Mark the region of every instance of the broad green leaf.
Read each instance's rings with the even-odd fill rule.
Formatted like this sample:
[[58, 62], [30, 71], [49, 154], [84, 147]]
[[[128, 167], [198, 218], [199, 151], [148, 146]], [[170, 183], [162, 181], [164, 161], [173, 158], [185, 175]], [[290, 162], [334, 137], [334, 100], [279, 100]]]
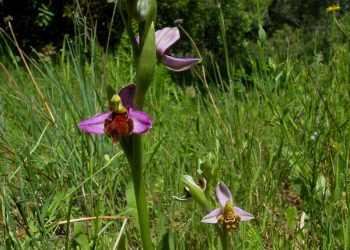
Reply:
[[137, 82], [137, 90], [136, 97], [137, 101], [143, 100], [146, 92], [153, 78], [155, 70], [157, 57], [156, 59], [155, 31], [154, 29], [154, 25], [153, 21], [148, 31], [145, 35], [144, 44], [140, 46], [142, 46], [140, 58], [138, 63], [136, 72]]
[[131, 181], [127, 184], [126, 191], [126, 197], [127, 201], [128, 209], [125, 213], [131, 217], [132, 217], [132, 221], [134, 221], [135, 226], [139, 229], [138, 217], [136, 200], [135, 196], [133, 183]]
[[294, 207], [290, 207], [286, 209], [285, 213], [284, 213], [286, 218], [288, 227], [290, 230], [294, 230], [296, 226], [297, 213], [297, 209]]

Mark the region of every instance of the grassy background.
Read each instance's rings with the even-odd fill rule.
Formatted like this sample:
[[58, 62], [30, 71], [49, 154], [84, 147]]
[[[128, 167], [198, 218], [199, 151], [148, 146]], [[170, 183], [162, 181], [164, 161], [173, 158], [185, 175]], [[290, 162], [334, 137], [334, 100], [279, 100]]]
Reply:
[[[208, 75], [210, 89], [206, 88], [198, 68], [194, 68], [192, 81], [185, 83], [193, 88], [186, 88], [174, 83], [169, 72], [159, 65], [144, 108], [155, 120], [153, 127], [144, 137], [146, 170], [144, 174], [151, 217], [153, 240], [159, 243], [159, 249], [218, 249], [220, 245], [213, 226], [199, 223], [205, 213], [195, 203], [177, 203], [171, 196], [183, 194], [182, 176], [187, 173], [197, 179], [203, 176], [208, 180], [208, 192], [214, 207], [218, 206], [214, 193], [215, 186], [220, 179], [230, 187], [237, 205], [252, 213], [257, 218], [248, 223], [242, 223], [239, 230], [231, 234], [231, 244], [239, 249], [303, 249], [308, 248], [337, 249], [349, 249], [349, 210], [350, 206], [349, 173], [349, 117], [350, 97], [349, 72], [350, 58], [348, 40], [335, 43], [330, 47], [326, 59], [319, 53], [303, 55], [303, 45], [296, 34], [292, 44], [279, 51], [272, 51], [264, 39], [255, 44], [255, 53], [248, 56], [251, 66], [250, 72], [231, 66], [227, 57], [227, 77], [221, 77], [219, 69]], [[119, 146], [113, 146], [110, 138], [82, 133], [77, 126], [80, 120], [108, 109], [106, 86], [111, 85], [117, 90], [133, 80], [134, 73], [130, 64], [130, 47], [122, 43], [117, 55], [106, 54], [90, 39], [89, 52], [84, 53], [84, 44], [78, 39], [74, 41], [66, 40], [59, 56], [48, 61], [31, 61], [30, 66], [36, 82], [42, 91], [56, 122], [50, 122], [50, 117], [16, 51], [8, 48], [0, 63], [0, 172], [1, 176], [0, 197], [0, 249], [24, 249], [30, 248], [42, 249], [79, 248], [112, 249], [121, 233], [120, 249], [138, 248], [140, 243], [135, 220], [135, 209], [129, 168]], [[124, 230], [122, 226], [124, 219], [102, 219], [58, 225], [59, 221], [77, 218], [104, 215], [129, 216]]]

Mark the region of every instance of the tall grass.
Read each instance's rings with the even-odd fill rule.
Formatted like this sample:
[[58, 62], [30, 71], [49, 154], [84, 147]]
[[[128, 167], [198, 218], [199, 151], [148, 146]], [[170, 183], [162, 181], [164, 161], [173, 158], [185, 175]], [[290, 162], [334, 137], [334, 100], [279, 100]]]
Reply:
[[[203, 175], [208, 181], [208, 192], [215, 205], [214, 188], [220, 179], [230, 187], [236, 204], [255, 215], [256, 219], [248, 224], [241, 224], [240, 229], [230, 235], [231, 244], [239, 249], [262, 249], [349, 248], [349, 149], [350, 145], [349, 124], [350, 91], [348, 69], [350, 61], [349, 50], [347, 43], [339, 43], [329, 49], [331, 57], [327, 60], [320, 58], [319, 54], [300, 56], [293, 49], [303, 50], [303, 43], [286, 49], [287, 55], [271, 54], [266, 43], [260, 42], [255, 53], [250, 55], [251, 73], [227, 65], [230, 81], [226, 82], [218, 70], [209, 75], [209, 89], [201, 91], [203, 83], [196, 73], [189, 84], [197, 91], [189, 95], [186, 89], [174, 83], [169, 72], [159, 66], [144, 109], [156, 120], [145, 141], [146, 163], [145, 178], [151, 217], [153, 240], [165, 249], [217, 249], [219, 245], [214, 227], [199, 223], [205, 212], [193, 203], [178, 203], [171, 197], [183, 193], [181, 178], [185, 173], [200, 179]], [[96, 45], [93, 30], [87, 52], [81, 40], [73, 41], [67, 38], [59, 55], [49, 61], [30, 61], [30, 68], [57, 122], [53, 123], [19, 59], [16, 50], [6, 47], [7, 59], [1, 62], [0, 87], [0, 153], [1, 175], [0, 198], [1, 209], [0, 224], [0, 248], [39, 249], [81, 248], [112, 249], [118, 240], [120, 249], [138, 248], [140, 242], [137, 233], [136, 213], [129, 168], [119, 146], [113, 146], [110, 138], [85, 134], [78, 129], [77, 124], [82, 119], [108, 109], [107, 85], [117, 90], [132, 80], [134, 76], [128, 56], [130, 48], [124, 44], [117, 54], [106, 54]], [[69, 222], [76, 218], [119, 215], [119, 219], [97, 219], [80, 222]], [[10, 43], [6, 37], [2, 35], [3, 43]], [[219, 113], [214, 107], [210, 91]], [[67, 224], [57, 225], [67, 219]], [[121, 227], [126, 220], [126, 228]]]

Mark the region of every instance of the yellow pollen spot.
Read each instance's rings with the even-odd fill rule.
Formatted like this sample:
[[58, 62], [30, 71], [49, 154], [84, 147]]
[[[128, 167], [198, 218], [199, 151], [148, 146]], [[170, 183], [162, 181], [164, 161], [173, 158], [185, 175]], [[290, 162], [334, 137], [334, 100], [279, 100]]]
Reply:
[[111, 99], [111, 108], [112, 112], [122, 114], [122, 113], [126, 113], [127, 111], [127, 109], [123, 106], [122, 101], [119, 95], [117, 94], [115, 94]]
[[335, 5], [331, 5], [328, 7], [326, 9], [327, 12], [332, 12], [339, 11], [341, 8], [339, 4], [333, 4]]

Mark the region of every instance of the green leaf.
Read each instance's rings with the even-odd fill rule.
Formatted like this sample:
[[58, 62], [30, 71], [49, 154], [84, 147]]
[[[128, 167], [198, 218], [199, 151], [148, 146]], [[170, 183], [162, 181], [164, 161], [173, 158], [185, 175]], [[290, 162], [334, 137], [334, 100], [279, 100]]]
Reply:
[[89, 242], [87, 224], [84, 222], [76, 222], [78, 223], [74, 223], [73, 240], [73, 244], [75, 247], [78, 246], [82, 249], [89, 249]]
[[162, 238], [158, 243], [156, 247], [157, 250], [175, 250], [175, 243], [174, 236], [172, 232], [173, 231], [168, 230], [162, 237]]
[[266, 33], [262, 26], [260, 24], [259, 27], [258, 33], [259, 39], [261, 42], [265, 42], [267, 37], [266, 38]]
[[156, 247], [156, 249], [167, 250], [169, 249], [169, 231], [167, 231], [162, 237], [160, 241], [158, 243]]
[[294, 207], [288, 207], [284, 214], [285, 214], [285, 216], [287, 221], [287, 225], [290, 230], [294, 230], [296, 226], [297, 213], [297, 209]]
[[320, 174], [318, 178], [317, 177], [316, 190], [317, 190], [320, 197], [321, 198], [325, 196], [328, 197], [330, 194], [328, 187], [327, 180], [324, 175]]
[[133, 218], [135, 223], [135, 226], [139, 229], [138, 217], [136, 200], [134, 192], [134, 187], [132, 182], [131, 181], [127, 184], [126, 191], [126, 197], [127, 201], [128, 209], [126, 212], [126, 214]]
[[[137, 91], [135, 101], [137, 106], [140, 102], [142, 105], [145, 94], [153, 78], [155, 70], [157, 57], [156, 56], [155, 33], [154, 26], [153, 21], [147, 33], [145, 32], [144, 44], [141, 43], [142, 48], [141, 51], [140, 59], [139, 59], [136, 71], [137, 85]], [[141, 37], [141, 41], [143, 40]]]
[[[157, 7], [156, 0], [149, 0], [149, 7], [147, 11], [148, 11], [146, 21], [145, 30], [144, 28], [145, 33], [148, 32], [149, 29], [152, 24], [154, 24], [155, 21], [156, 23], [156, 17]], [[138, 0], [141, 1], [146, 1], [144, 0]]]

